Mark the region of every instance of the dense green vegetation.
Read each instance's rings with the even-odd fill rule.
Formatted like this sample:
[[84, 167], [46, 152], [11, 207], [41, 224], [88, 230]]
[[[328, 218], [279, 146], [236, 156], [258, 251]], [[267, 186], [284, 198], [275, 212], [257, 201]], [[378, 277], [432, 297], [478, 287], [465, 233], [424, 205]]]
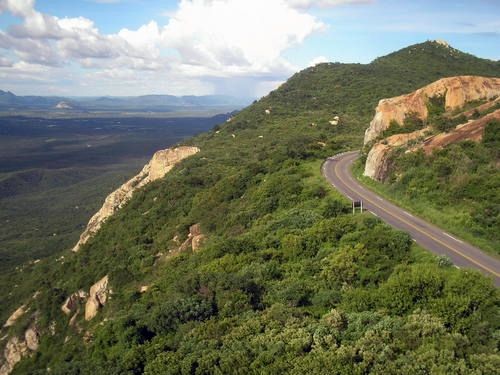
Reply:
[[[500, 195], [498, 191], [500, 184], [500, 171], [498, 167], [500, 160], [500, 121], [492, 121], [486, 126], [483, 141], [479, 143], [468, 141], [458, 143], [436, 151], [428, 157], [423, 152], [405, 153], [402, 149], [391, 157], [394, 163], [390, 175], [385, 184], [380, 184], [363, 177], [364, 182], [384, 195], [474, 244], [493, 253], [500, 254]], [[361, 168], [358, 164], [358, 176]]]
[[[416, 89], [446, 74], [499, 74], [499, 63], [443, 53], [449, 49], [432, 42], [413, 47], [410, 60], [405, 50], [367, 65], [323, 64], [298, 73], [283, 86], [237, 115], [232, 121], [185, 142], [199, 146], [202, 151], [177, 166], [166, 177], [139, 191], [78, 254], [68, 254], [62, 263], [47, 259], [12, 276], [11, 283], [19, 283], [3, 301], [1, 314], [4, 318], [37, 290], [41, 292], [31, 303], [41, 328], [56, 324], [54, 336], [44, 331], [39, 351], [16, 367], [15, 374], [43, 374], [50, 368], [52, 374], [305, 374], [384, 374], [471, 373], [494, 374], [498, 367], [499, 294], [492, 282], [477, 272], [456, 269], [445, 259], [437, 258], [415, 246], [407, 234], [393, 230], [369, 214], [351, 215], [348, 202], [332, 189], [319, 173], [322, 160], [328, 156], [358, 146], [377, 100]], [[76, 327], [70, 327], [59, 306], [70, 293], [89, 286], [109, 273], [113, 297], [95, 319], [87, 323], [80, 317]], [[202, 250], [168, 257], [168, 251], [177, 248], [174, 237], [186, 238], [189, 226], [199, 222], [208, 239]], [[340, 116], [339, 126], [327, 123], [335, 114]], [[138, 293], [141, 285], [151, 286], [147, 293]], [[423, 65], [418, 58], [419, 53], [426, 59]]]

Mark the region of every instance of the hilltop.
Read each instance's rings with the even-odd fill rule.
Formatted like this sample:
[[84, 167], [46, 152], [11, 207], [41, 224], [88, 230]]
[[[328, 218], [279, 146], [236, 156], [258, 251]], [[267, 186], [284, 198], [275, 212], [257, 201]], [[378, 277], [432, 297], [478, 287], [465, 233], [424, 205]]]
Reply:
[[[394, 230], [369, 214], [351, 215], [348, 203], [321, 178], [320, 165], [326, 156], [362, 146], [364, 131], [379, 100], [410, 92], [446, 76], [465, 75], [500, 76], [500, 64], [454, 51], [438, 42], [426, 42], [378, 59], [370, 64], [321, 64], [297, 73], [278, 89], [206, 133], [183, 142], [181, 146], [195, 146], [201, 151], [177, 164], [166, 176], [136, 191], [129, 202], [105, 222], [97, 233], [76, 252], [28, 265], [2, 279], [2, 321], [23, 305], [24, 314], [2, 332], [9, 348], [22, 347], [24, 357], [12, 373], [31, 373], [78, 374], [142, 373], [151, 374], [266, 373], [318, 374], [456, 372], [494, 373], [498, 363], [497, 310], [499, 295], [491, 281], [477, 272], [453, 268], [447, 259], [437, 258], [416, 247], [408, 235]], [[202, 234], [205, 240], [195, 246], [193, 238]]]

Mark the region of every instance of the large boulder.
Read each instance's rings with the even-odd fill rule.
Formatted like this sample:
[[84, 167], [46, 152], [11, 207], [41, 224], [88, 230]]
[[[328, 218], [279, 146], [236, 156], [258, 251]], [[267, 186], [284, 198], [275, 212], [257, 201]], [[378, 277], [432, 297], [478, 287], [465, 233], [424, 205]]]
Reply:
[[10, 327], [14, 325], [18, 319], [26, 313], [27, 309], [26, 305], [21, 305], [19, 308], [14, 311], [4, 324], [3, 327], [5, 328]]
[[190, 227], [187, 239], [181, 245], [176, 252], [181, 252], [186, 251], [190, 246], [192, 250], [195, 251], [199, 250], [206, 238], [206, 236], [202, 233], [200, 224], [194, 224], [190, 226]]
[[64, 314], [69, 315], [73, 312], [77, 310], [81, 302], [85, 300], [88, 296], [86, 292], [82, 290], [79, 291], [71, 294], [65, 301], [61, 307], [61, 311], [62, 310]]
[[100, 280], [98, 282], [91, 286], [88, 298], [85, 307], [85, 320], [90, 320], [94, 318], [97, 314], [100, 308], [105, 305], [108, 299], [109, 290], [108, 285], [109, 279], [107, 274]]

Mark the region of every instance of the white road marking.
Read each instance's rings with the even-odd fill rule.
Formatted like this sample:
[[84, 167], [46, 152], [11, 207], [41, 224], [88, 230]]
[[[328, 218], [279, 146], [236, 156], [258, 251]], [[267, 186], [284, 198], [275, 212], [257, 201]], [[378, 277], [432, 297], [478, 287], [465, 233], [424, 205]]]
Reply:
[[403, 211], [405, 214], [413, 218], [415, 217], [411, 214], [405, 211]]
[[443, 234], [452, 239], [458, 242], [463, 244], [464, 243], [460, 240], [452, 236], [447, 233], [443, 232]]

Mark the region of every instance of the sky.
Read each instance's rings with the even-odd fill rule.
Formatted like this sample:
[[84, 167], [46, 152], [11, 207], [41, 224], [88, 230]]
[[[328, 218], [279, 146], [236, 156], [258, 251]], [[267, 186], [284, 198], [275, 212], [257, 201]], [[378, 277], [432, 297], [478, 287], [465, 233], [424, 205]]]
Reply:
[[111, 96], [129, 96], [153, 94], [194, 95], [218, 94], [245, 97], [260, 97], [277, 87], [294, 73], [309, 66], [326, 61], [368, 63], [375, 58], [416, 43], [438, 39], [445, 40], [454, 47], [477, 56], [494, 60], [500, 60], [500, 0], [179, 0], [0, 0], [0, 89], [9, 90], [18, 95]]

